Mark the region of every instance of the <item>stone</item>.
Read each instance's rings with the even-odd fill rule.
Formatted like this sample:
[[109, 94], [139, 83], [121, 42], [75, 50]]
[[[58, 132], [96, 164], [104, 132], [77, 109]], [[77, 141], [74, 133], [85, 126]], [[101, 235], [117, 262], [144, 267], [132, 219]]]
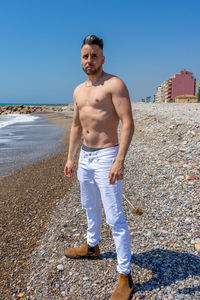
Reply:
[[200, 231], [196, 231], [195, 234], [196, 235], [200, 238]]
[[63, 265], [62, 264], [58, 264], [60, 265], [57, 265], [57, 269], [60, 271], [63, 271], [64, 269]]
[[191, 174], [187, 179], [189, 181], [195, 180], [200, 178], [199, 177], [199, 176], [195, 174]]
[[200, 250], [200, 243], [197, 243], [194, 245], [196, 250], [199, 252]]
[[21, 292], [23, 293], [20, 293], [16, 296], [19, 298], [23, 298], [25, 296], [25, 292]]

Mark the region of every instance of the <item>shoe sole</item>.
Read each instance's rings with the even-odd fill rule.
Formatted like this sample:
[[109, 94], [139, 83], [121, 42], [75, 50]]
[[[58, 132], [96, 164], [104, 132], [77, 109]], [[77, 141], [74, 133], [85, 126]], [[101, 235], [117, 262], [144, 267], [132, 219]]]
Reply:
[[86, 258], [91, 259], [95, 259], [99, 258], [99, 254], [98, 256], [87, 255], [89, 256], [80, 256], [76, 257], [70, 256], [65, 254], [65, 255], [67, 258], [76, 259], [80, 259], [84, 258], [82, 259]]

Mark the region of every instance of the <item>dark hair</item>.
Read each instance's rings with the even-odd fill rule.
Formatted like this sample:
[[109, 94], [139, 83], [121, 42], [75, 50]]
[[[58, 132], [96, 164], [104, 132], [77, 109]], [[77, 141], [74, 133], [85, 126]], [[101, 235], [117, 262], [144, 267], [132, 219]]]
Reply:
[[84, 45], [88, 44], [86, 45], [98, 45], [103, 51], [103, 40], [94, 35], [89, 35], [85, 37], [82, 44], [81, 49]]

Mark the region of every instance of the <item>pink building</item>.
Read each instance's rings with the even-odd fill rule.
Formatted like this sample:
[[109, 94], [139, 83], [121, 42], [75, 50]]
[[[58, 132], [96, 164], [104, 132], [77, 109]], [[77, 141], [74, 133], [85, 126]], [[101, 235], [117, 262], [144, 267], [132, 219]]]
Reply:
[[180, 70], [180, 74], [175, 74], [172, 79], [171, 77], [170, 87], [171, 97], [174, 101], [176, 96], [185, 95], [183, 94], [195, 95], [195, 80], [197, 80], [193, 78], [193, 73], [185, 70], [181, 71]]

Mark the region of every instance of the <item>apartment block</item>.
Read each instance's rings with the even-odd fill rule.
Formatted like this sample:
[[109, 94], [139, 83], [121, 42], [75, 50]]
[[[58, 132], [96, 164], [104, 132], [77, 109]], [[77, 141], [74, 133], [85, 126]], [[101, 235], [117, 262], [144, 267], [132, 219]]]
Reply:
[[157, 89], [157, 91], [155, 95], [155, 102], [175, 102], [175, 98], [178, 96], [183, 95], [187, 95], [194, 96], [195, 94], [195, 86], [196, 80], [193, 76], [193, 73], [186, 70], [182, 70], [181, 72], [180, 70], [180, 74], [176, 74], [172, 76], [168, 79], [163, 82]]
[[200, 91], [200, 82], [196, 82], [195, 93], [196, 97], [198, 94], [199, 89]]
[[179, 73], [181, 74], [175, 74], [175, 75], [172, 79], [172, 99], [175, 100], [175, 97], [178, 96], [186, 94], [189, 95], [195, 95], [195, 81], [196, 81], [193, 76], [193, 73], [185, 70], [184, 70]]

